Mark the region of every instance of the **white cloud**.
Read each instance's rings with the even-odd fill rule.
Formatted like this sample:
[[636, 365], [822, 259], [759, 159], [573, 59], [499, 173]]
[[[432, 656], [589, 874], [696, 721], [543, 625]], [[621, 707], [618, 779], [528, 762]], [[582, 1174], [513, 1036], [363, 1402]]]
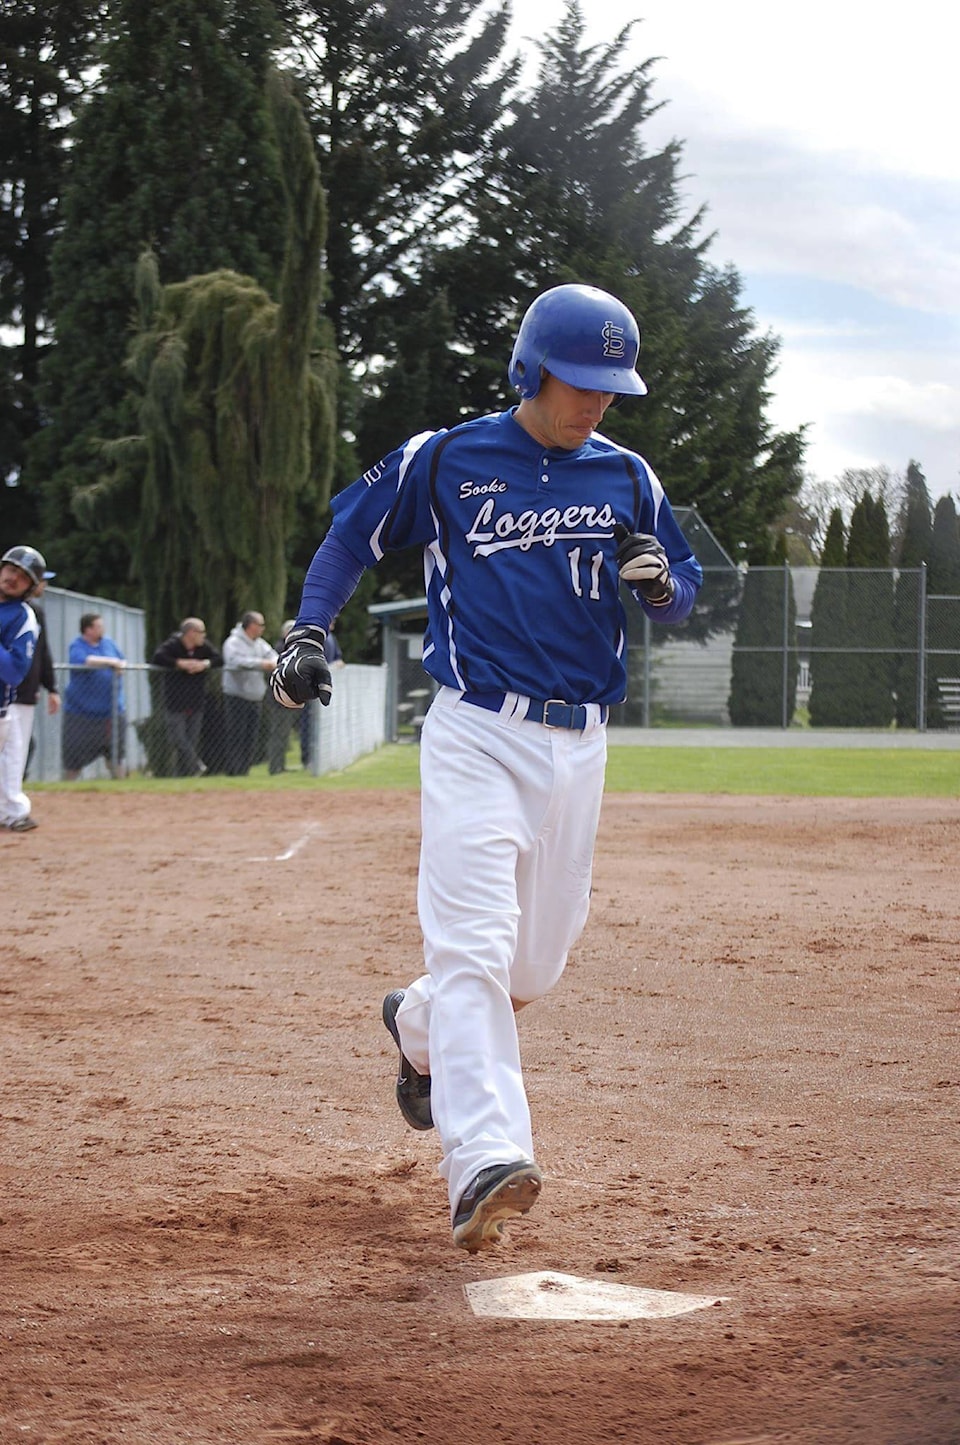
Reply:
[[[960, 288], [960, 147], [956, 142], [955, 21], [941, 0], [914, 0], [908, 10], [881, 16], [868, 0], [808, 0], [802, 10], [786, 10], [765, 0], [729, 0], [723, 7], [703, 0], [606, 0], [604, 6], [584, 7], [588, 42], [607, 41], [635, 18], [631, 54], [639, 61], [655, 55], [653, 98], [666, 103], [646, 127], [645, 140], [654, 149], [675, 138], [683, 142], [683, 185], [691, 213], [706, 202], [708, 230], [716, 233], [708, 258], [739, 271], [759, 332], [772, 331], [783, 341], [768, 414], [778, 429], [809, 423], [808, 466], [820, 476], [833, 476], [847, 467], [886, 465], [901, 471], [912, 457], [922, 462], [933, 497], [956, 490], [960, 460]], [[514, 41], [554, 30], [565, 12], [564, 0], [525, 0], [513, 25]]]
[[809, 426], [806, 466], [817, 475], [833, 477], [846, 468], [887, 465], [901, 472], [912, 457], [924, 467], [933, 497], [956, 488], [960, 460], [960, 365], [954, 356], [941, 356], [941, 379], [935, 379], [912, 356], [888, 355], [871, 350], [835, 352], [828, 348], [787, 348], [776, 376], [768, 415], [779, 428], [792, 429], [806, 422]]
[[[669, 101], [673, 130], [682, 137], [687, 132], [686, 95], [697, 91], [702, 111], [761, 134], [777, 129], [817, 152], [853, 152], [887, 169], [949, 180], [960, 180], [960, 156], [956, 142], [956, 26], [951, 9], [940, 0], [913, 0], [908, 9], [880, 13], [874, 0], [807, 0], [802, 8], [777, 6], [768, 0], [682, 0], [606, 0], [602, 6], [582, 5], [589, 40], [607, 39], [635, 19], [631, 51], [638, 60], [660, 56], [654, 71], [659, 98]], [[564, 11], [564, 0], [526, 0], [516, 7], [513, 37], [536, 36], [555, 28]]]
[[956, 310], [960, 293], [960, 259], [955, 242], [960, 226], [960, 197], [952, 197], [936, 185], [913, 178], [895, 179], [851, 165], [847, 156], [823, 157], [790, 143], [724, 129], [716, 120], [707, 126], [702, 114], [693, 115], [685, 144], [684, 187], [692, 209], [707, 202], [706, 224], [716, 234], [711, 253], [718, 261], [731, 261], [739, 270], [802, 274], [861, 287], [898, 305], [937, 311]]

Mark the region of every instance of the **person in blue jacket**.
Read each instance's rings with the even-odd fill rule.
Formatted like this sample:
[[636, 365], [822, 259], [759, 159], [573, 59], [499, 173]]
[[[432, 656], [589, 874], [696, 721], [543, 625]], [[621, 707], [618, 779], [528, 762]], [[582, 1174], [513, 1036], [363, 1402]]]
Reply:
[[101, 614], [90, 612], [81, 616], [79, 635], [71, 642], [68, 654], [70, 677], [63, 699], [63, 726], [62, 747], [64, 772], [67, 780], [75, 780], [83, 769], [99, 757], [104, 757], [112, 777], [124, 776], [125, 736], [126, 718], [122, 674], [126, 664], [120, 649], [104, 632], [104, 622]]

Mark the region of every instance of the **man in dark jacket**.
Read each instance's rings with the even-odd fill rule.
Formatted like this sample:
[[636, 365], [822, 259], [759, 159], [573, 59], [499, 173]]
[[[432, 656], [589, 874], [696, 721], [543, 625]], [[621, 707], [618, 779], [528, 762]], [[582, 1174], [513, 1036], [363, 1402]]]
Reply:
[[179, 628], [158, 647], [152, 658], [153, 665], [165, 669], [164, 686], [164, 703], [170, 737], [178, 756], [177, 774], [181, 776], [196, 776], [208, 771], [198, 754], [206, 695], [206, 677], [211, 668], [222, 667], [222, 657], [206, 640], [205, 623], [200, 618], [190, 617], [183, 620]]

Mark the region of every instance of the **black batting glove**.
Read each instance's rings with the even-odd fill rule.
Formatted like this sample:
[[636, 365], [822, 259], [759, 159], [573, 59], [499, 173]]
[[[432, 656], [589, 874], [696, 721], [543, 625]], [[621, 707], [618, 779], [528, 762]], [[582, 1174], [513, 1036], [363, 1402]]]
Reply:
[[280, 650], [277, 663], [271, 677], [271, 689], [274, 699], [285, 708], [298, 709], [314, 698], [318, 698], [323, 706], [329, 705], [332, 695], [332, 680], [324, 649], [325, 630], [318, 626], [307, 624], [291, 629]]
[[630, 533], [623, 523], [614, 523], [614, 537], [618, 545], [615, 557], [621, 579], [642, 595], [644, 600], [655, 606], [665, 606], [673, 599], [675, 590], [666, 553], [658, 539], [650, 534]]

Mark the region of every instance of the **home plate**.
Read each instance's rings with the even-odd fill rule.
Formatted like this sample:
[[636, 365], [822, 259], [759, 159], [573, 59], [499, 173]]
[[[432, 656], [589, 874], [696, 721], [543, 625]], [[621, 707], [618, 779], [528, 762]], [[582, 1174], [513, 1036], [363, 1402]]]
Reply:
[[475, 1315], [534, 1319], [611, 1320], [673, 1317], [720, 1303], [728, 1297], [702, 1296], [641, 1288], [546, 1271], [470, 1283], [464, 1286], [468, 1301]]

